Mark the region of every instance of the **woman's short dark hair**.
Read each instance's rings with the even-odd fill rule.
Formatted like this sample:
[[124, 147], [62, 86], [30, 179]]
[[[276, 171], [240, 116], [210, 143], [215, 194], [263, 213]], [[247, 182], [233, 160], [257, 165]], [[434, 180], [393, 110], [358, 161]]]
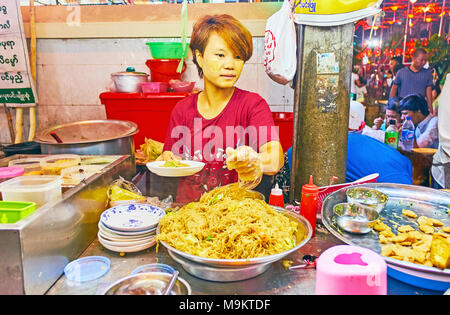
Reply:
[[252, 36], [249, 30], [238, 20], [232, 16], [225, 14], [219, 15], [205, 15], [196, 22], [194, 26], [189, 45], [193, 55], [193, 62], [197, 67], [200, 78], [203, 78], [203, 71], [199, 65], [196, 58], [196, 49], [203, 55], [211, 34], [215, 33], [224, 39], [224, 41], [228, 44], [231, 51], [241, 58], [245, 62], [249, 60], [253, 52], [253, 47]]
[[415, 112], [420, 111], [424, 116], [428, 116], [430, 114], [427, 101], [426, 102], [425, 98], [420, 95], [416, 94], [412, 94], [407, 96], [400, 101], [400, 109], [401, 111], [406, 110], [414, 111]]
[[402, 99], [402, 98], [398, 96], [393, 96], [395, 97], [391, 97], [388, 101], [388, 103], [385, 109], [387, 110], [391, 110], [396, 112], [400, 114], [401, 113], [400, 106], [400, 102]]

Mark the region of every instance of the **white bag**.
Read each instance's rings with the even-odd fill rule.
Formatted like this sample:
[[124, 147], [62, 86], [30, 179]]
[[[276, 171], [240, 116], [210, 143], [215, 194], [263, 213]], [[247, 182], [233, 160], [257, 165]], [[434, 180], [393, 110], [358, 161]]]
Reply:
[[284, 85], [291, 81], [295, 76], [297, 64], [296, 34], [295, 25], [293, 20], [290, 2], [289, 0], [285, 0], [281, 8], [281, 9], [268, 18], [265, 31], [265, 43], [264, 47], [265, 57], [264, 62], [265, 70], [271, 79], [280, 84]]

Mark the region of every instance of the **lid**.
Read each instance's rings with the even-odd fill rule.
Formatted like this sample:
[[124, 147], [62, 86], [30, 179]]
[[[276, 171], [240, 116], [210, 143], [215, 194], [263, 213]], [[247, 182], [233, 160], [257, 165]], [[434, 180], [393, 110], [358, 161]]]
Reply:
[[[137, 124], [131, 121], [113, 120], [86, 120], [54, 126], [42, 131], [36, 136], [35, 141], [40, 143], [49, 144], [56, 144], [61, 145], [87, 143], [107, 141], [133, 135], [139, 132]], [[50, 131], [56, 133], [63, 142], [64, 143], [59, 143], [50, 135]]]
[[23, 175], [24, 174], [24, 170], [22, 167], [18, 166], [13, 166], [9, 167], [1, 167], [0, 170], [0, 179], [7, 179]]
[[412, 117], [408, 116], [407, 115], [406, 120], [411, 120], [411, 118]]
[[390, 121], [389, 119], [389, 124], [391, 125], [395, 125], [396, 124], [396, 120], [391, 119]]
[[112, 73], [111, 75], [113, 76], [117, 75], [138, 76], [143, 76], [147, 77], [150, 76], [146, 73], [142, 72], [137, 72], [136, 73], [135, 68], [131, 67], [127, 67], [125, 71], [121, 72]]
[[108, 272], [110, 268], [110, 261], [108, 258], [101, 256], [86, 256], [88, 257], [81, 258], [71, 262], [64, 269], [65, 276], [72, 281], [81, 282], [88, 281], [100, 278]]
[[277, 182], [274, 188], [272, 188], [271, 193], [271, 195], [283, 195], [283, 193], [281, 189], [279, 187]]
[[314, 185], [313, 182], [313, 177], [311, 174], [310, 177], [309, 183], [302, 186], [302, 192], [305, 193], [309, 193], [311, 194], [318, 193], [318, 186]]

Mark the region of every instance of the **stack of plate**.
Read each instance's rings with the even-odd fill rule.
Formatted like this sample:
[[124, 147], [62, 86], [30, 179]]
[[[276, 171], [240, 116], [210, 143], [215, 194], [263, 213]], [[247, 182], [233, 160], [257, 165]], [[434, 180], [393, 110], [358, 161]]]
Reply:
[[126, 204], [113, 207], [104, 211], [101, 215], [98, 227], [99, 227], [98, 238], [99, 242], [106, 248], [112, 251], [123, 253], [137, 252], [149, 248], [155, 244], [155, 234], [158, 222], [165, 214], [163, 209], [147, 204]]

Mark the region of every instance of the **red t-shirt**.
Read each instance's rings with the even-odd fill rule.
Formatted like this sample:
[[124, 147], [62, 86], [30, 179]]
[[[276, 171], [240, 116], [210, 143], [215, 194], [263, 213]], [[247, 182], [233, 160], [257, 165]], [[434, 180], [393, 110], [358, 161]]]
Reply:
[[212, 119], [205, 119], [198, 111], [197, 106], [198, 94], [194, 94], [178, 102], [171, 114], [171, 118], [165, 140], [163, 151], [171, 151], [186, 158], [192, 158], [207, 163], [202, 171], [194, 175], [179, 179], [177, 202], [190, 202], [198, 199], [202, 193], [211, 189], [237, 181], [237, 175], [235, 171], [228, 170], [224, 164], [225, 159], [223, 155], [227, 147], [235, 148], [241, 145], [251, 146], [255, 151], [259, 152], [259, 147], [270, 141], [279, 141], [278, 130], [274, 123], [271, 111], [266, 101], [258, 94], [236, 88], [233, 95], [226, 106], [219, 115]]

